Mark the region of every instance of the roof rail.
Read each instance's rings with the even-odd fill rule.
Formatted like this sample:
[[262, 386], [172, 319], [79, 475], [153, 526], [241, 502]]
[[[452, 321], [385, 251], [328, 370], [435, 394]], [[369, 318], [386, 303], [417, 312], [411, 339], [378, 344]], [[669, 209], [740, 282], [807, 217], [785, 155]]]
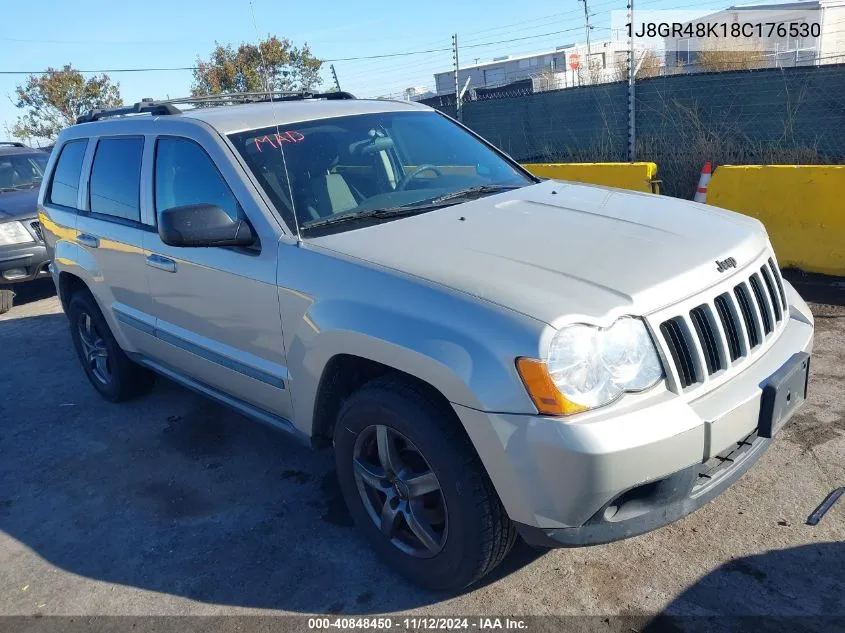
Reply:
[[154, 101], [151, 99], [145, 99], [140, 102], [136, 103], [132, 106], [109, 109], [93, 109], [78, 117], [76, 121], [77, 124], [97, 121], [106, 118], [130, 114], [149, 113], [155, 115], [165, 115], [178, 114], [182, 111], [168, 104]]
[[0, 145], [18, 147], [26, 148], [27, 147], [24, 143], [13, 141], [0, 141]]
[[131, 106], [109, 109], [94, 109], [78, 117], [76, 121], [77, 124], [97, 121], [102, 119], [133, 114], [147, 113], [155, 116], [180, 114], [182, 111], [174, 104], [182, 104], [203, 106], [236, 104], [313, 99], [340, 100], [355, 99], [353, 95], [347, 92], [340, 91], [324, 93], [298, 92], [261, 92], [226, 93], [214, 95], [195, 96], [163, 100], [154, 100], [148, 97]]
[[159, 101], [156, 103], [167, 104], [187, 104], [200, 105], [267, 102], [274, 101], [285, 101], [313, 99], [339, 100], [356, 99], [351, 93], [339, 91], [324, 93], [314, 93], [307, 91], [275, 91], [271, 92], [261, 91], [253, 91], [255, 92], [226, 93], [178, 98]]

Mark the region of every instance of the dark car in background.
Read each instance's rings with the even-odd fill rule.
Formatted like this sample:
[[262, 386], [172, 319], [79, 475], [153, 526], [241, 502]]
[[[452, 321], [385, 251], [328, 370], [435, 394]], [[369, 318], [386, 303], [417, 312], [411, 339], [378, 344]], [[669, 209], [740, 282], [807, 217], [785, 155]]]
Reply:
[[49, 276], [48, 266], [49, 261], [37, 217], [37, 197], [49, 156], [48, 152], [31, 148], [16, 142], [0, 142], [0, 314], [11, 309], [14, 294], [11, 290], [11, 285]]

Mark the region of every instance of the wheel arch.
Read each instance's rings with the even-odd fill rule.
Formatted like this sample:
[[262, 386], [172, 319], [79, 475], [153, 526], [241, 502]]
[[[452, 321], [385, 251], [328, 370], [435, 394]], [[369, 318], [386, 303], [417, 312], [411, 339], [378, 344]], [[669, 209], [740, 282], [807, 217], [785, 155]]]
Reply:
[[72, 273], [65, 271], [59, 272], [58, 289], [58, 294], [64, 312], [67, 313], [69, 301], [73, 294], [81, 290], [85, 291], [92, 294], [87, 285], [82, 278]]
[[329, 445], [331, 442], [338, 413], [345, 400], [365, 385], [379, 378], [389, 375], [395, 375], [425, 393], [427, 397], [453, 419], [454, 423], [463, 428], [459, 418], [452, 407], [448, 398], [434, 385], [416, 376], [395, 367], [358, 355], [346, 353], [338, 353], [331, 357], [326, 364], [320, 377], [314, 403], [312, 423], [312, 441], [316, 447]]

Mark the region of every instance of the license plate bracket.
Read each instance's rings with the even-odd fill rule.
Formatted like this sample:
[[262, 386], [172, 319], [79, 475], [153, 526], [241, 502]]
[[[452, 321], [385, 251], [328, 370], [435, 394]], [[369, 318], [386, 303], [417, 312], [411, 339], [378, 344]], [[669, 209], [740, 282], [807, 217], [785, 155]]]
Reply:
[[797, 409], [806, 399], [810, 360], [810, 355], [805, 352], [800, 352], [795, 354], [777, 371], [767, 381], [763, 388], [758, 425], [758, 433], [761, 437], [772, 438]]

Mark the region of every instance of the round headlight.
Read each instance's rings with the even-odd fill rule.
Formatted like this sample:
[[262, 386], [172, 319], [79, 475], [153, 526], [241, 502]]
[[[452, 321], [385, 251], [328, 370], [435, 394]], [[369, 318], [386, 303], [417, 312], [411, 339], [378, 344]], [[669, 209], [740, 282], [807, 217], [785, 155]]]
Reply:
[[610, 327], [604, 329], [582, 324], [578, 324], [562, 328], [554, 337], [551, 343], [547, 360], [549, 374], [556, 388], [568, 401], [583, 408], [594, 408], [611, 402], [627, 391], [640, 391], [656, 384], [663, 376], [663, 370], [657, 352], [643, 321], [632, 317], [622, 317]]

